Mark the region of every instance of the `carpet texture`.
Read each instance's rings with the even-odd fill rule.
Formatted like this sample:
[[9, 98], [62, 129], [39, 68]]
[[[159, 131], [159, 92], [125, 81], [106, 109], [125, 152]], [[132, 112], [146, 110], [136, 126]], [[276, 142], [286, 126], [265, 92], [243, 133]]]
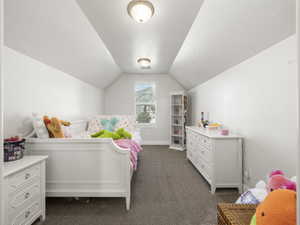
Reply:
[[63, 198], [47, 198], [47, 214], [46, 221], [42, 223], [38, 221], [34, 225], [142, 225], [211, 225], [216, 224], [216, 204], [219, 202], [234, 202], [238, 196], [237, 190], [225, 189], [217, 189], [216, 195], [212, 195], [209, 191], [209, 186], [203, 178], [186, 158], [186, 153], [172, 150], [169, 150], [167, 146], [145, 146], [143, 151], [140, 155], [139, 167], [132, 180], [132, 192], [131, 207], [130, 211], [125, 211], [125, 199], [119, 198], [82, 198], [78, 200]]

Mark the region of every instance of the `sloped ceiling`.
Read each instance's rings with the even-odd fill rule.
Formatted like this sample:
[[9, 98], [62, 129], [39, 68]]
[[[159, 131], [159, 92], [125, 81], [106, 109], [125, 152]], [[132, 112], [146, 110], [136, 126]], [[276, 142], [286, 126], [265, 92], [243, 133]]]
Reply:
[[[122, 73], [169, 73], [187, 89], [191, 88], [205, 81], [291, 35], [295, 32], [295, 8], [296, 0], [205, 0], [151, 0], [155, 8], [155, 14], [149, 22], [144, 24], [138, 24], [128, 16], [126, 9], [129, 0], [4, 0], [4, 20], [5, 45], [38, 60], [100, 88], [106, 87]], [[140, 57], [150, 57], [153, 61], [151, 70], [141, 70], [135, 61]]]
[[5, 0], [4, 5], [4, 32], [5, 36], [4, 39], [5, 45], [22, 53], [80, 79], [97, 87], [102, 88], [111, 83], [121, 73], [119, 68], [115, 63], [110, 53], [78, 5], [75, 0]]
[[296, 20], [295, 16], [296, 4], [296, 0], [221, 0], [207, 0], [203, 4], [199, 13], [185, 41], [174, 62], [170, 72], [185, 88], [190, 89], [196, 85], [204, 82], [218, 74], [252, 56], [295, 33], [295, 24]]
[[[150, 0], [155, 8], [155, 14], [147, 23], [141, 24], [134, 21], [127, 13], [127, 6], [130, 0], [76, 0], [79, 4], [112, 54], [116, 62], [121, 68], [124, 73], [168, 73], [173, 62], [202, 4], [203, 0]], [[150, 70], [142, 70], [137, 63], [137, 59], [141, 57], [149, 57], [152, 61]]]

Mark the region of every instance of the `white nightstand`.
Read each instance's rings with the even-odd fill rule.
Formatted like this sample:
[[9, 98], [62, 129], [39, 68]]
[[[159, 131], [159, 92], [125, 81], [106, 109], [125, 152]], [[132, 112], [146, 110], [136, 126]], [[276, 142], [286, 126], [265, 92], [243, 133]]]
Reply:
[[45, 162], [48, 157], [46, 156], [24, 156], [24, 158], [17, 161], [4, 163], [4, 174], [3, 176], [4, 182], [5, 220], [5, 225], [15, 225], [24, 224], [28, 225], [33, 223], [39, 217], [43, 220], [45, 220]]

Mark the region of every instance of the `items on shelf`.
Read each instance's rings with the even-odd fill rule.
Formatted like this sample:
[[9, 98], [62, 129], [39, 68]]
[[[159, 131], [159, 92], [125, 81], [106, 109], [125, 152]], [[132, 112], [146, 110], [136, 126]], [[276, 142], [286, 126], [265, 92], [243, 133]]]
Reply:
[[170, 147], [171, 149], [180, 150], [185, 150], [186, 137], [185, 132], [185, 127], [187, 119], [187, 97], [185, 93], [186, 92], [177, 92], [175, 93], [171, 93], [170, 97], [171, 107], [171, 114], [170, 143]]

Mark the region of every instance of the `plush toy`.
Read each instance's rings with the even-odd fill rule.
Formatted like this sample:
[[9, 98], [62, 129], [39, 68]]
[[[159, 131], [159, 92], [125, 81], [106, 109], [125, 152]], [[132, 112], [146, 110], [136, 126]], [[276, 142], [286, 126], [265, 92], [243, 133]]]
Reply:
[[257, 207], [256, 212], [254, 216], [251, 221], [251, 225], [296, 225], [296, 192], [291, 190], [279, 189], [269, 193], [265, 200]]
[[116, 131], [117, 132], [113, 132], [106, 130], [102, 130], [96, 133], [91, 135], [91, 137], [96, 138], [111, 138], [115, 140], [122, 139], [131, 139], [132, 135], [123, 128], [121, 128]]
[[269, 176], [269, 179], [267, 187], [268, 192], [271, 192], [278, 189], [287, 189], [291, 190], [296, 191], [296, 183], [286, 178], [284, 174], [281, 170], [275, 170], [274, 172], [273, 170]]
[[47, 128], [49, 133], [49, 137], [52, 138], [64, 138], [65, 136], [63, 131], [62, 126], [70, 126], [71, 124], [70, 122], [59, 120], [58, 118], [54, 117], [50, 119], [48, 116], [44, 116], [43, 119], [45, 124]]
[[131, 139], [132, 137], [132, 135], [123, 128], [121, 128], [116, 131], [116, 132], [121, 138], [119, 139]]

